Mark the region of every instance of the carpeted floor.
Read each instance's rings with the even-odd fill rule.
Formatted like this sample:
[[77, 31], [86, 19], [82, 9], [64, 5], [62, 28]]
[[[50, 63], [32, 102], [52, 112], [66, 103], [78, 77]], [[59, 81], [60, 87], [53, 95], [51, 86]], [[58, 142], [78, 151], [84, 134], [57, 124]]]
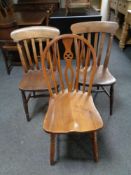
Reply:
[[107, 96], [103, 94], [98, 95], [95, 101], [97, 107], [101, 114], [104, 121], [104, 127], [98, 134], [99, 152], [100, 158], [98, 164], [93, 161], [90, 142], [87, 134], [81, 135], [77, 134], [77, 135], [72, 134], [67, 136], [62, 135], [58, 138], [57, 163], [53, 166], [49, 166], [49, 142], [50, 140], [49, 135], [42, 130], [42, 125], [44, 114], [47, 108], [48, 98], [43, 98], [30, 101], [30, 111], [32, 118], [31, 122], [26, 122], [26, 121], [21, 98], [18, 88], [18, 83], [22, 75], [22, 67], [15, 67], [12, 71], [10, 77], [6, 73], [2, 57], [0, 55], [0, 175], [73, 175], [131, 175], [131, 89], [131, 48], [129, 47], [123, 51], [119, 49], [117, 40], [114, 40], [110, 63], [110, 70], [117, 79], [117, 83], [115, 87], [114, 112], [111, 118], [109, 115], [109, 101]]

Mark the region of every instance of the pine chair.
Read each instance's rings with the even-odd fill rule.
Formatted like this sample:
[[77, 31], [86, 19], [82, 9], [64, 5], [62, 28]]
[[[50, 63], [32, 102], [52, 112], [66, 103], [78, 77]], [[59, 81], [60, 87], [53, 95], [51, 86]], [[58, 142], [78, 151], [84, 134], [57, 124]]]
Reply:
[[47, 87], [44, 79], [43, 76], [41, 68], [41, 55], [44, 48], [47, 43], [52, 39], [59, 35], [59, 30], [55, 28], [51, 27], [43, 26], [36, 26], [34, 27], [27, 27], [15, 30], [11, 33], [11, 38], [16, 42], [24, 72], [24, 74], [22, 80], [20, 81], [19, 88], [21, 92], [23, 101], [24, 108], [27, 120], [28, 122], [31, 119], [29, 115], [28, 106], [28, 102], [31, 97], [35, 97], [34, 98], [38, 97], [45, 96], [45, 93], [41, 95], [41, 92], [46, 91], [47, 91]]
[[[116, 22], [100, 21], [96, 21], [92, 22], [83, 22], [74, 24], [73, 23], [71, 27], [72, 33], [81, 35], [82, 36], [86, 38], [93, 46], [95, 50], [97, 57], [97, 68], [95, 77], [93, 85], [95, 87], [97, 87], [97, 92], [104, 92], [109, 96], [110, 100], [110, 115], [112, 115], [113, 109], [114, 89], [114, 85], [116, 82], [116, 80], [109, 70], [108, 65], [111, 52], [113, 37], [118, 27], [118, 25]], [[85, 65], [83, 64], [82, 68], [81, 69], [81, 76], [83, 76], [83, 72]], [[86, 83], [86, 85], [89, 85], [89, 82], [87, 78]], [[81, 79], [79, 82], [80, 87], [82, 84]], [[109, 92], [106, 87], [110, 87]], [[84, 52], [84, 46], [83, 48], [83, 52]], [[83, 58], [84, 58], [84, 54], [83, 53]], [[84, 60], [83, 61], [84, 64]]]
[[[74, 132], [83, 133], [87, 132], [91, 134], [93, 139], [93, 146], [94, 160], [98, 162], [97, 134], [97, 131], [103, 127], [103, 123], [102, 119], [93, 102], [91, 94], [92, 85], [96, 69], [96, 58], [95, 51], [91, 45], [83, 38], [77, 35], [69, 34], [59, 36], [50, 42], [46, 47], [44, 51], [42, 59], [42, 63], [43, 75], [46, 81], [50, 95], [50, 97], [48, 109], [44, 119], [43, 128], [46, 132], [50, 134], [51, 139], [50, 148], [50, 165], [54, 164], [55, 160], [54, 161], [55, 149], [55, 139], [57, 134], [66, 134]], [[85, 66], [85, 70], [83, 76], [83, 89], [81, 90], [78, 89], [79, 78], [81, 61], [82, 57], [81, 56], [82, 52], [81, 48], [84, 44], [86, 53]], [[92, 54], [92, 65], [90, 77], [90, 83], [87, 91], [85, 87], [88, 66], [88, 62], [90, 61], [89, 53]], [[55, 65], [56, 64], [55, 68], [55, 72], [57, 72], [57, 79], [56, 79], [53, 67], [55, 61]], [[48, 72], [47, 69], [49, 66], [52, 76], [48, 76]], [[54, 91], [52, 90], [52, 86], [51, 82], [55, 83], [54, 84]]]

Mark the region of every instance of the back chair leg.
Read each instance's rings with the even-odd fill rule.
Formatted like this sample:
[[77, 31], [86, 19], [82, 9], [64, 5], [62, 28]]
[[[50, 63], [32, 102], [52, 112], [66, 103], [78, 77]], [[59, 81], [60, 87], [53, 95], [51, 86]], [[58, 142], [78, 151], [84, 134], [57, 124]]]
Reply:
[[55, 161], [54, 162], [55, 152], [55, 142], [56, 134], [50, 134], [50, 165], [54, 165]]
[[8, 59], [7, 54], [5, 50], [1, 49], [2, 52], [5, 65], [7, 74], [9, 75], [10, 73], [10, 69], [8, 63]]
[[97, 163], [98, 159], [98, 151], [97, 138], [97, 133], [95, 132], [90, 133], [93, 135], [91, 135], [92, 141], [93, 153], [94, 159]]
[[114, 85], [111, 85], [110, 90], [110, 114], [111, 116], [113, 112], [113, 108], [114, 96]]
[[24, 91], [22, 89], [21, 91], [22, 97], [24, 109], [25, 111], [27, 121], [30, 121], [31, 120], [29, 116], [28, 105], [28, 100], [26, 99], [26, 95]]

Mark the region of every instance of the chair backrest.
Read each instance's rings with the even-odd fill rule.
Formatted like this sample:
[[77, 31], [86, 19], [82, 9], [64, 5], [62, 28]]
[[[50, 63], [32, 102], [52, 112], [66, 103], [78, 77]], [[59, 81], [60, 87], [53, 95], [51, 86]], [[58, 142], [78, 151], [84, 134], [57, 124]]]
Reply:
[[[102, 21], [94, 21], [92, 22], [86, 22], [76, 23], [71, 25], [71, 29], [72, 33], [81, 35], [82, 36], [86, 38], [93, 46], [96, 52], [97, 58], [97, 65], [104, 64], [105, 69], [107, 67], [108, 67], [109, 58], [110, 56], [112, 43], [114, 34], [115, 34], [117, 29], [118, 29], [118, 25], [116, 22]], [[108, 35], [108, 37], [105, 36]], [[101, 61], [103, 60], [104, 62]]]
[[[86, 58], [85, 59], [85, 68], [83, 71], [83, 77], [81, 77], [83, 82], [83, 90], [82, 88], [83, 93], [87, 91], [85, 85], [87, 76], [89, 79], [89, 83], [90, 82], [88, 89], [88, 93], [86, 94], [90, 95], [93, 81], [96, 68], [96, 58], [95, 51], [91, 45], [87, 40], [82, 37], [78, 35], [69, 34], [65, 34], [59, 36], [50, 42], [46, 47], [43, 54], [42, 59], [42, 68], [44, 73], [45, 79], [47, 83], [50, 94], [51, 97], [55, 94], [53, 93], [58, 94], [58, 91], [59, 92], [63, 93], [67, 91], [67, 92], [78, 91], [79, 82], [80, 76], [79, 77], [80, 71], [81, 63], [83, 51], [84, 46]], [[92, 62], [91, 60], [92, 65], [91, 70], [91, 74], [88, 77], [87, 72], [88, 66], [89, 66], [90, 58], [92, 58]], [[52, 89], [52, 82], [54, 86], [55, 87], [53, 91]], [[54, 71], [54, 64], [56, 65]]]
[[40, 64], [41, 66], [41, 56], [44, 48], [47, 43], [52, 39], [59, 35], [60, 31], [57, 28], [44, 26], [35, 26], [33, 27], [27, 27], [15, 30], [12, 32], [11, 33], [11, 37], [17, 44], [17, 46], [19, 53], [21, 61], [23, 67], [25, 72], [27, 72], [30, 70], [41, 69]]

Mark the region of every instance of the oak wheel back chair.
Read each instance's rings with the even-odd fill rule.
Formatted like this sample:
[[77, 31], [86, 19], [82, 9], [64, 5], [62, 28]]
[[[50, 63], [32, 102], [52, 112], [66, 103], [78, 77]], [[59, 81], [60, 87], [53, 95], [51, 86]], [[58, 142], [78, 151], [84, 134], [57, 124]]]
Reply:
[[16, 42], [24, 72], [22, 79], [19, 84], [19, 88], [21, 92], [23, 101], [23, 104], [26, 116], [27, 121], [30, 121], [31, 117], [30, 119], [28, 108], [28, 102], [31, 97], [37, 98], [36, 97], [46, 96], [45, 92], [43, 91], [47, 91], [47, 87], [43, 75], [41, 68], [41, 55], [44, 48], [47, 43], [52, 39], [59, 35], [59, 30], [56, 28], [44, 26], [35, 26], [33, 27], [27, 27], [15, 30], [11, 33], [11, 38]]
[[[99, 21], [96, 21], [92, 22], [84, 22], [72, 24], [71, 27], [72, 33], [81, 35], [82, 36], [86, 38], [93, 46], [95, 50], [97, 57], [97, 68], [94, 81], [93, 86], [97, 88], [95, 91], [98, 93], [99, 92], [104, 92], [109, 96], [110, 102], [110, 114], [111, 116], [113, 111], [114, 87], [115, 82], [116, 84], [116, 79], [111, 73], [109, 70], [109, 60], [111, 52], [112, 43], [114, 35], [115, 34], [117, 29], [118, 29], [118, 24], [115, 22]], [[84, 46], [83, 49], [83, 65], [81, 69], [81, 77], [83, 74], [83, 70], [85, 69], [84, 60]], [[86, 84], [88, 87], [89, 83], [88, 78], [86, 81]], [[80, 87], [82, 84], [81, 79], [79, 82]], [[107, 86], [111, 88], [108, 90]], [[87, 72], [91, 70], [89, 68], [89, 70]]]
[[[83, 38], [77, 35], [69, 34], [58, 36], [58, 37], [50, 42], [46, 47], [43, 54], [42, 60], [42, 64], [43, 74], [47, 83], [48, 88], [50, 95], [50, 97], [48, 109], [44, 119], [43, 128], [47, 133], [49, 133], [51, 138], [50, 142], [50, 165], [54, 164], [55, 160], [54, 161], [55, 149], [55, 139], [57, 134], [66, 134], [74, 132], [77, 133], [84, 133], [86, 132], [91, 134], [92, 138], [94, 158], [95, 161], [98, 161], [97, 134], [96, 136], [98, 130], [103, 127], [103, 122], [101, 117], [94, 104], [92, 99], [91, 92], [93, 80], [95, 74], [96, 66], [96, 57], [95, 52], [92, 46]], [[80, 71], [81, 59], [82, 50], [81, 48], [84, 44], [86, 53], [85, 66], [85, 70], [83, 76], [83, 89], [81, 90], [78, 89]], [[92, 66], [88, 90], [87, 90], [85, 86], [88, 66], [88, 62], [90, 61], [89, 53], [92, 54]], [[54, 65], [53, 59], [56, 65], [55, 70], [57, 73], [57, 79], [56, 79], [53, 68], [53, 63]], [[52, 76], [48, 76], [47, 65], [50, 69]], [[55, 92], [53, 92], [50, 81], [54, 83]], [[57, 87], [59, 83], [59, 89]]]

